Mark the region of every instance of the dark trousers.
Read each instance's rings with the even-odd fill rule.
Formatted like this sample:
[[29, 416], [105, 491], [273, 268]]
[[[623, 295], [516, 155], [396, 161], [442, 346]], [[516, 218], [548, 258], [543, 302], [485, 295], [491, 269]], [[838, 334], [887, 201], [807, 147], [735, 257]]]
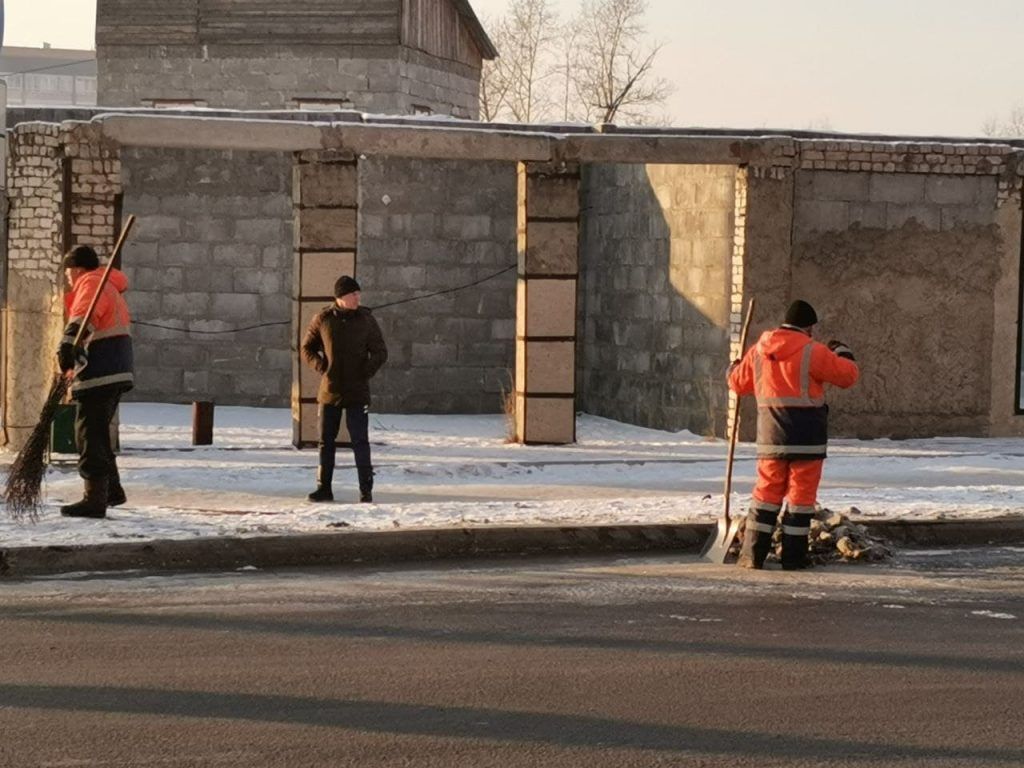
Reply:
[[361, 480], [372, 472], [371, 453], [368, 437], [368, 425], [369, 421], [368, 406], [361, 405], [342, 407], [322, 403], [319, 407], [320, 424], [319, 461], [322, 476], [327, 480], [325, 484], [329, 484], [335, 465], [336, 444], [343, 411], [350, 438], [356, 466]]
[[75, 437], [79, 455], [78, 468], [80, 476], [85, 479], [116, 478], [118, 474], [115, 456], [111, 442], [111, 425], [122, 394], [120, 390], [101, 389], [91, 392], [87, 391], [76, 395]]

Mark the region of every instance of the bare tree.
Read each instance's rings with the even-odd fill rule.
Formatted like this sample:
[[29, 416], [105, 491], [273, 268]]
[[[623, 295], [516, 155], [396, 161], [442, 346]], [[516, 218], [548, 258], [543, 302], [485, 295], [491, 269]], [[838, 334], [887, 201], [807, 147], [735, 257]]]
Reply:
[[989, 137], [1012, 138], [1024, 138], [1024, 102], [1013, 108], [1005, 122], [994, 118], [987, 120], [983, 127], [983, 133]]
[[583, 0], [575, 25], [577, 31], [570, 75], [580, 105], [581, 117], [592, 122], [612, 122], [618, 119], [638, 123], [650, 118], [651, 109], [659, 108], [674, 89], [667, 80], [654, 76], [653, 63], [662, 46], [646, 41], [643, 19], [647, 9], [646, 0]]
[[542, 121], [551, 117], [556, 101], [547, 82], [554, 74], [553, 64], [559, 33], [558, 17], [551, 0], [513, 0], [505, 16], [495, 23], [493, 38], [501, 56], [484, 66], [481, 85], [481, 119], [492, 120], [504, 117], [520, 122]]
[[504, 65], [504, 59], [501, 55], [505, 49], [505, 42], [503, 35], [505, 28], [501, 20], [484, 19], [485, 27], [493, 31], [490, 35], [493, 43], [499, 52], [499, 58], [490, 61], [485, 60], [482, 67], [480, 83], [480, 121], [493, 122], [501, 116], [509, 86], [506, 69]]

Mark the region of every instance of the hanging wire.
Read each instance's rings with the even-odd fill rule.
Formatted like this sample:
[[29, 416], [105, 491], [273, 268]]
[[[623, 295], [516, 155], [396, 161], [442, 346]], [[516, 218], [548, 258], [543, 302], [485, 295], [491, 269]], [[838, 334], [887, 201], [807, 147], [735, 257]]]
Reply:
[[[498, 277], [516, 268], [515, 263], [494, 273], [466, 284], [375, 306], [367, 306], [367, 308], [376, 311], [452, 293], [471, 288]], [[133, 325], [142, 326], [190, 334], [219, 335], [237, 333], [264, 328], [286, 325], [290, 325], [291, 321], [276, 321], [222, 330], [190, 329], [137, 320], [133, 320]]]

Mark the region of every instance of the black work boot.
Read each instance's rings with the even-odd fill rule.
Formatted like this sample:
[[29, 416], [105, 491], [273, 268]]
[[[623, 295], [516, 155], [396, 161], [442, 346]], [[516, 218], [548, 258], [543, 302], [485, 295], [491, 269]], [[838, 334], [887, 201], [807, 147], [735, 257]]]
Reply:
[[327, 468], [322, 466], [317, 469], [317, 486], [316, 490], [310, 493], [307, 498], [311, 502], [332, 502], [334, 499], [332, 490], [333, 468]]
[[737, 563], [741, 567], [751, 569], [762, 569], [766, 558], [771, 549], [773, 529], [778, 515], [779, 508], [769, 509], [752, 506], [748, 512], [744, 530], [742, 545]]
[[374, 482], [374, 473], [372, 467], [360, 467], [356, 470], [358, 471], [360, 498], [360, 503], [373, 503], [372, 493]]
[[803, 570], [812, 566], [809, 556], [809, 537], [812, 514], [795, 514], [787, 511], [782, 520], [782, 547], [781, 562], [784, 570]]
[[62, 516], [103, 519], [106, 513], [108, 490], [108, 477], [88, 478], [84, 480], [85, 491], [83, 499], [75, 503], [62, 506], [60, 510]]
[[109, 477], [108, 484], [108, 490], [107, 507], [115, 507], [124, 504], [127, 500], [125, 492], [121, 484], [118, 468], [115, 466]]

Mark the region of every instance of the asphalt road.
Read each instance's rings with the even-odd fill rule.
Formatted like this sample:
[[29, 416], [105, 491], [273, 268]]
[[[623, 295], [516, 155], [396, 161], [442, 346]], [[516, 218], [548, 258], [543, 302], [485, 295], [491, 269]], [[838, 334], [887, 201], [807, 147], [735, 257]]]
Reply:
[[437, 564], [428, 568], [230, 573], [224, 575], [50, 579], [0, 584], [0, 766], [586, 766], [1021, 766], [1024, 754], [1024, 549], [906, 554], [896, 566], [835, 566], [806, 573], [750, 572], [696, 563], [693, 557]]

